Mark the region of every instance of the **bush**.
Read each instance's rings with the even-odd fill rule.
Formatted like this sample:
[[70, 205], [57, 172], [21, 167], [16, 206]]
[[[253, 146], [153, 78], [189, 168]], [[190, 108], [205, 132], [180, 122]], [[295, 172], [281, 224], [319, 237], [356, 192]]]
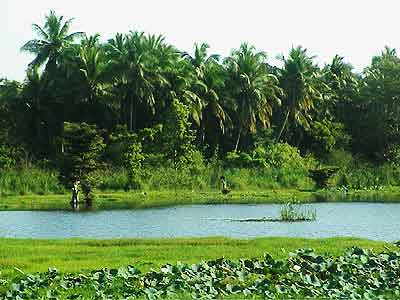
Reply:
[[257, 146], [250, 154], [231, 151], [233, 152], [228, 152], [225, 158], [225, 166], [228, 168], [259, 168], [263, 169], [267, 168], [282, 169], [299, 169], [305, 170], [306, 163], [300, 154], [298, 149], [286, 143], [269, 144], [266, 148], [262, 146]]
[[389, 161], [389, 162], [397, 167], [400, 167], [400, 145], [392, 145], [392, 146], [388, 148], [388, 149], [384, 155], [387, 161]]
[[322, 167], [324, 168], [315, 169], [308, 171], [310, 172], [310, 176], [315, 182], [317, 187], [320, 188], [325, 188], [329, 186], [329, 183], [333, 176], [339, 171], [339, 167]]
[[345, 169], [349, 167], [354, 161], [352, 154], [342, 149], [335, 149], [325, 156], [325, 161], [328, 165], [332, 165], [340, 167], [341, 169]]
[[250, 154], [233, 151], [226, 153], [225, 162], [225, 166], [228, 168], [251, 168], [253, 165], [253, 158], [249, 155]]
[[15, 159], [14, 159], [10, 149], [6, 146], [4, 145], [0, 145], [0, 169], [4, 169], [12, 167], [16, 163]]
[[275, 144], [271, 144], [266, 148], [265, 155], [266, 164], [274, 168], [281, 168], [296, 169], [301, 168], [299, 169], [304, 169], [304, 161], [298, 149], [286, 143], [277, 143]]
[[309, 142], [308, 143], [312, 151], [319, 156], [322, 156], [328, 154], [336, 148], [347, 148], [351, 140], [351, 136], [345, 132], [343, 123], [332, 122], [326, 118], [320, 121], [314, 121], [312, 124], [310, 129], [307, 133]]

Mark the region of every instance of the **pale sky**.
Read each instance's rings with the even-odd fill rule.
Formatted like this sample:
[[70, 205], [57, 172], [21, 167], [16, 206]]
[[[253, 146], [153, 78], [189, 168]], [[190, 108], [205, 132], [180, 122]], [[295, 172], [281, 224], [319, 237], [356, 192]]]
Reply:
[[393, 0], [251, 0], [244, 1], [234, 0], [116, 0], [111, 1], [71, 0], [0, 0], [0, 33], [1, 38], [0, 57], [0, 77], [22, 80], [27, 65], [33, 57], [20, 52], [20, 47], [27, 41], [36, 37], [31, 28], [32, 23], [43, 25], [45, 15], [52, 9], [66, 18], [74, 18], [72, 30], [85, 32], [89, 34], [100, 33], [104, 41], [112, 37], [118, 32], [126, 33], [130, 30], [137, 30], [164, 35], [168, 42], [185, 51], [192, 52], [194, 42], [206, 42], [210, 44], [210, 52], [226, 56], [242, 42], [249, 42], [259, 50], [266, 51], [272, 64], [276, 64], [276, 55], [286, 54], [292, 46], [302, 45], [308, 49], [310, 53], [317, 56], [317, 61], [321, 66], [336, 54], [343, 56], [359, 71], [369, 64], [373, 55], [379, 54], [385, 45], [400, 49], [400, 21], [399, 14], [400, 2]]

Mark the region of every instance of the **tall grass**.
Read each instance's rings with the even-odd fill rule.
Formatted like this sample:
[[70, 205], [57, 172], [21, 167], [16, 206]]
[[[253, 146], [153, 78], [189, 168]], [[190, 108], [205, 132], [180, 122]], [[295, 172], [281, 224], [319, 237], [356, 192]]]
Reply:
[[360, 164], [358, 165], [352, 165], [343, 170], [337, 175], [335, 185], [341, 187], [339, 186], [344, 186], [350, 189], [361, 190], [373, 189], [378, 190], [384, 187], [391, 186], [396, 186], [400, 185], [400, 168], [391, 164], [385, 164], [377, 166], [368, 164]]
[[38, 194], [63, 193], [64, 189], [57, 177], [57, 173], [54, 171], [46, 170], [35, 168], [21, 168], [23, 169], [5, 170], [0, 170], [0, 195], [13, 195]]
[[[205, 191], [218, 190], [220, 186], [219, 178], [223, 175], [227, 179], [228, 187], [236, 191], [280, 189], [314, 189], [314, 184], [305, 171], [285, 168], [223, 168], [218, 161], [192, 169], [182, 170], [177, 171], [167, 166], [155, 167], [147, 166], [142, 170], [140, 178], [140, 186], [142, 190], [162, 191], [167, 190], [182, 190]], [[48, 194], [66, 192], [58, 180], [56, 172], [49, 170], [33, 167], [10, 170], [0, 170], [0, 195]], [[395, 186], [400, 184], [400, 169], [387, 164], [379, 166], [361, 164], [341, 169], [332, 182], [333, 186], [356, 190], [379, 190], [383, 187]], [[124, 168], [110, 169], [99, 171], [98, 176], [101, 180], [97, 188], [102, 191], [124, 191], [129, 184], [128, 173]]]
[[[144, 169], [141, 179], [141, 187], [145, 190], [213, 190], [218, 189], [220, 184], [219, 179], [221, 175], [226, 176], [229, 188], [236, 190], [253, 190], [272, 189], [287, 188], [308, 189], [313, 187], [312, 181], [308, 178], [306, 174], [284, 169], [246, 169], [242, 168], [234, 169], [222, 169], [222, 167], [214, 165], [209, 165], [196, 171], [186, 170], [181, 170], [177, 171], [170, 167], [148, 168]], [[101, 175], [102, 181], [99, 187], [102, 190], [122, 190], [127, 186], [128, 180], [127, 172], [123, 169], [105, 170]]]

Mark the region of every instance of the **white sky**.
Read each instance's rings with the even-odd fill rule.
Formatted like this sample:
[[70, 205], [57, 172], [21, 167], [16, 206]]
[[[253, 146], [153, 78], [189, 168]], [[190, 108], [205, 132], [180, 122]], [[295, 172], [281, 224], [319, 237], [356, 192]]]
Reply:
[[276, 63], [275, 57], [279, 54], [286, 54], [292, 46], [302, 45], [315, 55], [320, 65], [328, 61], [336, 54], [341, 55], [359, 71], [369, 64], [372, 56], [380, 53], [385, 45], [400, 49], [400, 21], [399, 14], [400, 2], [393, 0], [251, 0], [244, 1], [234, 0], [108, 0], [0, 0], [0, 77], [22, 80], [27, 65], [33, 57], [19, 52], [20, 47], [27, 41], [35, 37], [31, 29], [31, 23], [43, 24], [45, 15], [52, 9], [66, 18], [74, 18], [72, 31], [83, 31], [89, 34], [100, 33], [104, 41], [110, 38], [117, 32], [126, 33], [130, 30], [140, 30], [148, 33], [163, 34], [170, 43], [185, 51], [192, 52], [194, 42], [208, 42], [211, 47], [210, 52], [225, 55], [245, 41], [268, 53], [272, 64]]

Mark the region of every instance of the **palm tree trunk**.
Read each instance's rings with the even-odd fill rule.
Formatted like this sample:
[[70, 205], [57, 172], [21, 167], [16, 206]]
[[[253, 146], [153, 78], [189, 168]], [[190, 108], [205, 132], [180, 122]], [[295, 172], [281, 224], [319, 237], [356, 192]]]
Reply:
[[137, 105], [138, 104], [134, 105], [134, 109], [133, 122], [133, 129], [136, 130], [137, 124]]
[[36, 100], [37, 102], [37, 108], [36, 121], [37, 137], [39, 142], [42, 142], [42, 138], [41, 121], [41, 110], [40, 99], [37, 98]]
[[280, 139], [285, 128], [286, 127], [289, 115], [289, 111], [290, 113], [289, 109], [286, 114], [284, 122], [277, 138], [277, 142], [279, 142]]
[[129, 118], [129, 130], [132, 131], [133, 127], [133, 100], [131, 97], [130, 102], [130, 108], [129, 115], [130, 113]]
[[204, 145], [205, 139], [205, 128], [204, 119], [201, 120], [200, 131], [200, 141], [201, 145]]
[[236, 152], [238, 148], [239, 143], [242, 132], [242, 126], [240, 126], [240, 127], [237, 138], [234, 151]]

